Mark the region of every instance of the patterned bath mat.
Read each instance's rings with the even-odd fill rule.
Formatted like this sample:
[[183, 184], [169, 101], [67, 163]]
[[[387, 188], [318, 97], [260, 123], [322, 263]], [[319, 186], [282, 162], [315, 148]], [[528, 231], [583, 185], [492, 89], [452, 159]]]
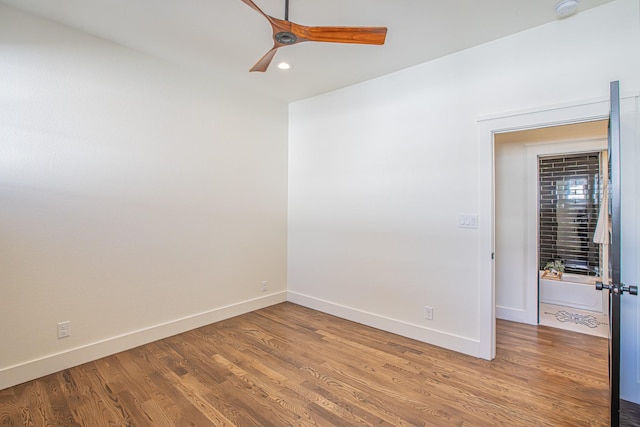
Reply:
[[545, 312], [545, 314], [553, 315], [559, 322], [570, 322], [579, 325], [583, 325], [593, 329], [597, 327], [602, 324], [606, 325], [608, 323], [603, 323], [598, 321], [596, 317], [592, 315], [586, 315], [575, 313], [569, 312], [565, 310], [561, 310], [554, 313]]

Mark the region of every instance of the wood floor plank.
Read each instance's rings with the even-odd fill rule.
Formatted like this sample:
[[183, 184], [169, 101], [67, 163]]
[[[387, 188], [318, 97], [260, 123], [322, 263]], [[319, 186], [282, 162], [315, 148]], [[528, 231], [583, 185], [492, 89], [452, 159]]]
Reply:
[[208, 426], [523, 426], [608, 426], [608, 351], [606, 339], [549, 328], [497, 321], [497, 359], [488, 362], [361, 325], [289, 303], [283, 303], [181, 334], [0, 391], [0, 426]]

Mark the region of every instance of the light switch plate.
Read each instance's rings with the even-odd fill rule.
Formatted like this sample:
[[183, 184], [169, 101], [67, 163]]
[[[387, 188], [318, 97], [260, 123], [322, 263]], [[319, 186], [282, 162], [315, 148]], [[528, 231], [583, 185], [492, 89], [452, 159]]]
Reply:
[[458, 224], [459, 228], [464, 228], [477, 229], [478, 227], [478, 215], [459, 214]]

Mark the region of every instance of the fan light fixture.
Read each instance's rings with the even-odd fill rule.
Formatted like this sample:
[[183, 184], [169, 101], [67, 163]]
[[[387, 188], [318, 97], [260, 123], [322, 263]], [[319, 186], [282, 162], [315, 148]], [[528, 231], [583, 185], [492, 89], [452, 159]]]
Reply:
[[556, 13], [559, 18], [564, 18], [572, 15], [576, 13], [578, 8], [578, 0], [561, 0], [556, 6]]
[[280, 62], [277, 66], [279, 69], [284, 70], [288, 70], [294, 67], [289, 63], [285, 62]]
[[289, 21], [288, 17], [289, 5], [289, 0], [285, 0], [285, 13], [284, 20], [273, 17], [265, 13], [251, 0], [240, 0], [263, 16], [271, 25], [274, 45], [249, 71], [254, 72], [265, 72], [269, 66], [279, 48], [289, 46], [303, 42], [318, 42], [364, 44], [379, 45], [384, 44], [387, 31], [387, 27], [348, 27], [326, 26], [305, 26]]

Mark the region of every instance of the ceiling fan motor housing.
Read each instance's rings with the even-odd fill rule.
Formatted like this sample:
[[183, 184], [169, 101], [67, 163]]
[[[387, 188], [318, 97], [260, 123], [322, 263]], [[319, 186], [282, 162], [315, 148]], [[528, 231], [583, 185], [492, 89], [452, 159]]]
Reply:
[[279, 43], [283, 44], [284, 45], [288, 45], [295, 44], [297, 40], [297, 36], [292, 33], [283, 31], [276, 34], [275, 35], [275, 40]]

